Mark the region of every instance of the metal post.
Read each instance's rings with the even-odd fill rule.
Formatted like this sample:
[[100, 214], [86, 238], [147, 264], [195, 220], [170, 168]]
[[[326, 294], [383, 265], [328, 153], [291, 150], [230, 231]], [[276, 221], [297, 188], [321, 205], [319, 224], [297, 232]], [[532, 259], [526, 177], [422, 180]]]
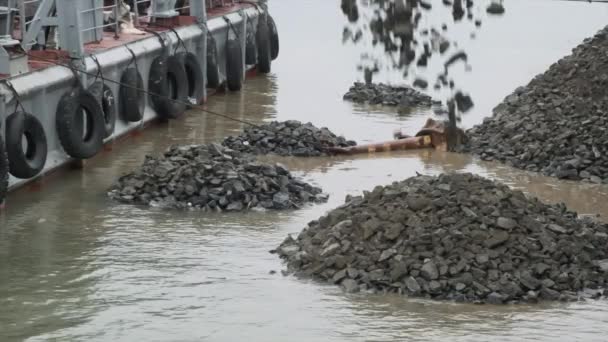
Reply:
[[41, 31], [43, 25], [52, 25], [56, 24], [49, 16], [51, 12], [55, 7], [55, 0], [42, 0], [38, 7], [35, 15], [26, 32], [22, 34], [22, 48], [27, 51], [31, 48], [30, 42], [34, 41]]
[[240, 35], [241, 41], [240, 40], [242, 54], [241, 59], [242, 57], [242, 65], [245, 66], [242, 71], [242, 79], [245, 80], [246, 72], [246, 53], [247, 27], [247, 23], [248, 19], [243, 10], [241, 10], [243, 9], [239, 10], [239, 16], [240, 14], [242, 20], [241, 23]]
[[114, 28], [115, 32], [114, 37], [115, 39], [119, 39], [120, 24], [120, 20], [119, 16], [120, 14], [119, 7], [122, 3], [122, 1], [116, 0], [114, 2], [113, 12], [115, 21], [115, 26]]
[[71, 58], [76, 59], [81, 59], [84, 53], [82, 36], [81, 33], [81, 25], [80, 16], [81, 8], [79, 0], [56, 0], [58, 20], [58, 30], [60, 45], [63, 49], [68, 51]]
[[[191, 0], [191, 11], [193, 11], [193, 4], [195, 13], [196, 14], [191, 14], [196, 17], [196, 21], [201, 28], [202, 32], [202, 37], [199, 45], [199, 58], [201, 58], [201, 63], [203, 72], [203, 76], [206, 85], [207, 75], [207, 35], [209, 34], [206, 24], [207, 26], [207, 0]], [[203, 101], [207, 103], [207, 89], [205, 86], [204, 89]], [[197, 7], [199, 6], [203, 8], [199, 10]]]
[[175, 9], [176, 0], [157, 0], [153, 2], [153, 8], [152, 17], [157, 18], [169, 18], [174, 17], [180, 15]]
[[19, 8], [19, 18], [21, 34], [23, 36], [27, 30], [26, 23], [25, 5], [24, 0], [19, 0], [19, 4], [18, 2]]
[[205, 22], [206, 20], [206, 11], [205, 0], [190, 0], [190, 16], [194, 17], [200, 22]]

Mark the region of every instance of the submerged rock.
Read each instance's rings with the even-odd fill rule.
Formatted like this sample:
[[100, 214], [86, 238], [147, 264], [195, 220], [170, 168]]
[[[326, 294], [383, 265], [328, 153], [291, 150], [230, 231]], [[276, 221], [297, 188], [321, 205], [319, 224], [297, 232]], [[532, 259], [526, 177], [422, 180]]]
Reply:
[[195, 209], [209, 211], [241, 211], [254, 208], [275, 209], [292, 209], [308, 202], [324, 202], [328, 198], [322, 195], [322, 190], [293, 177], [285, 167], [279, 164], [274, 165], [256, 162], [251, 157], [218, 144], [172, 147], [163, 156], [157, 157], [147, 156], [141, 168], [120, 178], [109, 193], [110, 197], [121, 202], [166, 208], [185, 209]]
[[274, 154], [284, 156], [301, 156], [303, 157], [328, 155], [326, 149], [330, 147], [344, 147], [355, 146], [356, 142], [347, 140], [343, 137], [336, 135], [327, 128], [318, 128], [310, 123], [304, 124], [298, 121], [290, 120], [291, 121], [280, 122], [274, 121], [264, 125], [246, 128], [243, 133], [235, 137], [231, 136], [226, 138], [221, 144], [231, 149], [242, 152], [256, 154]]
[[546, 300], [572, 300], [581, 296], [598, 298], [608, 286], [608, 226], [585, 219], [580, 219], [563, 205], [548, 205], [505, 186], [471, 174], [448, 174], [436, 177], [420, 176], [375, 189], [361, 197], [350, 197], [345, 204], [309, 224], [296, 239], [288, 237], [275, 251], [287, 261], [287, 270], [298, 275], [332, 283], [339, 281], [349, 292], [364, 288], [378, 292], [392, 292], [437, 299], [497, 304]]
[[467, 132], [469, 140], [459, 151], [477, 154], [481, 159], [500, 161], [521, 169], [538, 172], [561, 179], [580, 180], [596, 183], [608, 183], [608, 135], [606, 129], [608, 122], [608, 97], [605, 92], [608, 87], [608, 28], [606, 28], [574, 49], [572, 54], [555, 63], [544, 73], [535, 77], [527, 86], [518, 88], [494, 109], [494, 115]]
[[[367, 103], [375, 105], [380, 104], [390, 106], [410, 107], [419, 106], [430, 106], [433, 102], [431, 97], [416, 90], [410, 87], [404, 86], [392, 86], [381, 83], [374, 83], [366, 84], [356, 82], [343, 97], [346, 100], [358, 103]], [[420, 79], [416, 84], [424, 89], [428, 86], [428, 82]]]

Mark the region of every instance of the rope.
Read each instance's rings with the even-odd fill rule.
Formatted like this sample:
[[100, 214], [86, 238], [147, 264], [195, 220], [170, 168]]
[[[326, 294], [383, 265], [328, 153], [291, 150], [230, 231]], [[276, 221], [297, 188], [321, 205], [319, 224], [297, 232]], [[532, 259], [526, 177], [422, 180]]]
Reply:
[[94, 82], [96, 82], [99, 76], [100, 79], [101, 77], [102, 83], [103, 85], [104, 83], [104, 78], [101, 66], [96, 56], [91, 54], [90, 56], [92, 60], [96, 63], [97, 69], [97, 71]]
[[26, 111], [20, 99], [19, 93], [16, 90], [13, 85], [9, 80], [5, 80], [4, 82], [7, 86], [12, 92], [16, 100], [15, 111], [17, 111], [17, 108], [20, 107], [23, 113], [24, 112], [25, 114]]
[[[134, 64], [136, 70], [139, 74], [139, 69], [138, 67], [137, 60], [136, 56], [134, 52], [128, 45], [124, 45], [125, 48], [129, 51], [132, 56], [132, 60], [131, 61], [127, 66], [127, 67], [131, 65], [132, 64]], [[55, 64], [59, 65], [63, 65], [60, 63], [55, 63]], [[110, 81], [112, 81], [111, 79]], [[118, 83], [120, 83], [119, 81]]]
[[148, 26], [155, 26], [166, 29], [170, 30], [171, 32], [175, 34], [178, 40], [178, 44], [175, 48], [173, 53], [175, 54], [177, 51], [179, 47], [180, 44], [187, 53], [188, 50], [185, 43], [176, 30], [172, 27], [159, 24], [155, 22], [156, 23], [152, 23]]
[[[80, 89], [84, 89], [85, 88], [84, 85], [79, 77], [78, 72], [79, 69], [77, 67], [73, 66], [71, 69], [74, 76], [76, 87]], [[76, 60], [81, 60], [79, 59], [73, 59], [69, 62], [72, 66]], [[88, 74], [88, 76], [96, 76], [93, 74]]]
[[[190, 107], [212, 115], [216, 116], [263, 130], [268, 130], [260, 125], [224, 114], [207, 109], [199, 105], [193, 105], [192, 103], [185, 101], [177, 100], [165, 95], [153, 93], [142, 88], [111, 79], [106, 79], [108, 82], [136, 90], [151, 96], [153, 96], [189, 106]], [[64, 67], [69, 69], [75, 73], [79, 72], [86, 75], [94, 76], [95, 74], [77, 68], [71, 65], [58, 62], [59, 61], [44, 58], [39, 56], [35, 56], [28, 52], [23, 52], [31, 58], [47, 62], [55, 65]], [[277, 135], [293, 139], [294, 137], [290, 135], [276, 131], [274, 132]], [[135, 60], [135, 55], [131, 49], [125, 46], [133, 55]]]
[[161, 45], [163, 52], [165, 49], [165, 42], [162, 36], [159, 32], [154, 31], [144, 27], [136, 27], [139, 29], [152, 34], [156, 36], [158, 39]]
[[236, 36], [239, 41], [240, 41], [240, 37], [239, 33], [234, 26], [230, 20], [227, 16], [223, 16], [223, 18], [227, 23], [230, 27]]

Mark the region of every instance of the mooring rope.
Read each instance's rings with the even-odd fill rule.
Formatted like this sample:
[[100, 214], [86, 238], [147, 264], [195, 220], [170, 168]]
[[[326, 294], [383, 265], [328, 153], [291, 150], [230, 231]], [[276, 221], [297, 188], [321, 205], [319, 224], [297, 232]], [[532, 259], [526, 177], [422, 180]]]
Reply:
[[[148, 95], [171, 101], [175, 103], [183, 104], [191, 108], [199, 110], [203, 112], [229, 120], [240, 123], [262, 130], [271, 131], [277, 135], [286, 137], [291, 139], [302, 140], [278, 131], [274, 131], [268, 128], [265, 128], [260, 125], [241, 119], [207, 109], [198, 104], [194, 105], [188, 101], [182, 101], [178, 99], [174, 99], [169, 96], [154, 93], [142, 88], [128, 84], [109, 78], [105, 78], [106, 81], [138, 91]], [[59, 66], [65, 67], [75, 73], [79, 72], [88, 76], [95, 77], [95, 73], [85, 71], [69, 64], [61, 63], [55, 60], [49, 59], [34, 55], [26, 51], [22, 51], [28, 56], [35, 59]], [[132, 50], [126, 46], [128, 50], [132, 52]], [[327, 150], [324, 146], [322, 149]]]

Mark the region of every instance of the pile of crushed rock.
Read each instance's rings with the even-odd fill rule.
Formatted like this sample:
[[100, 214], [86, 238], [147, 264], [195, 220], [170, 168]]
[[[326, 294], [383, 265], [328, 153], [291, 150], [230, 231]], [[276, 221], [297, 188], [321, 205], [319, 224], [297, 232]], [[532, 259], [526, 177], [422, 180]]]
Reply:
[[274, 251], [287, 261], [288, 270], [302, 276], [340, 285], [350, 292], [364, 290], [376, 292], [391, 292], [436, 299], [498, 304], [547, 300], [576, 300], [582, 297], [601, 297], [608, 284], [608, 227], [588, 219], [581, 219], [563, 205], [548, 205], [505, 186], [471, 174], [445, 174], [437, 177], [418, 176], [387, 186], [379, 186], [360, 197], [349, 197], [345, 204], [308, 225], [295, 240], [290, 236]]
[[494, 115], [467, 132], [470, 141], [459, 150], [479, 155], [482, 160], [497, 160], [519, 168], [563, 179], [584, 180], [596, 183], [608, 183], [608, 28], [605, 28], [573, 50], [572, 54], [562, 59], [553, 65], [544, 73], [535, 77], [527, 86], [518, 88], [494, 109]]
[[409, 107], [424, 106], [430, 106], [434, 103], [431, 97], [416, 90], [410, 87], [404, 86], [392, 86], [381, 83], [364, 83], [356, 82], [343, 97], [346, 100], [358, 103], [365, 103], [375, 105], [379, 104], [389, 106]]
[[287, 169], [279, 164], [272, 165], [257, 162], [251, 157], [217, 144], [172, 147], [162, 156], [158, 158], [147, 156], [141, 168], [134, 172], [120, 178], [109, 193], [110, 197], [122, 202], [166, 208], [185, 209], [195, 209], [207, 211], [239, 211], [256, 208], [273, 209], [288, 209], [297, 208], [308, 202], [324, 202], [328, 199], [321, 189], [293, 177]]
[[274, 154], [282, 156], [297, 156], [301, 157], [320, 156], [328, 155], [327, 149], [333, 147], [344, 147], [355, 146], [357, 142], [346, 140], [343, 136], [338, 136], [325, 127], [319, 128], [310, 123], [302, 123], [299, 121], [292, 120], [281, 122], [274, 121], [264, 125], [246, 128], [243, 133], [235, 137], [231, 136], [226, 138], [222, 143], [225, 147], [241, 152], [259, 155], [268, 154]]

